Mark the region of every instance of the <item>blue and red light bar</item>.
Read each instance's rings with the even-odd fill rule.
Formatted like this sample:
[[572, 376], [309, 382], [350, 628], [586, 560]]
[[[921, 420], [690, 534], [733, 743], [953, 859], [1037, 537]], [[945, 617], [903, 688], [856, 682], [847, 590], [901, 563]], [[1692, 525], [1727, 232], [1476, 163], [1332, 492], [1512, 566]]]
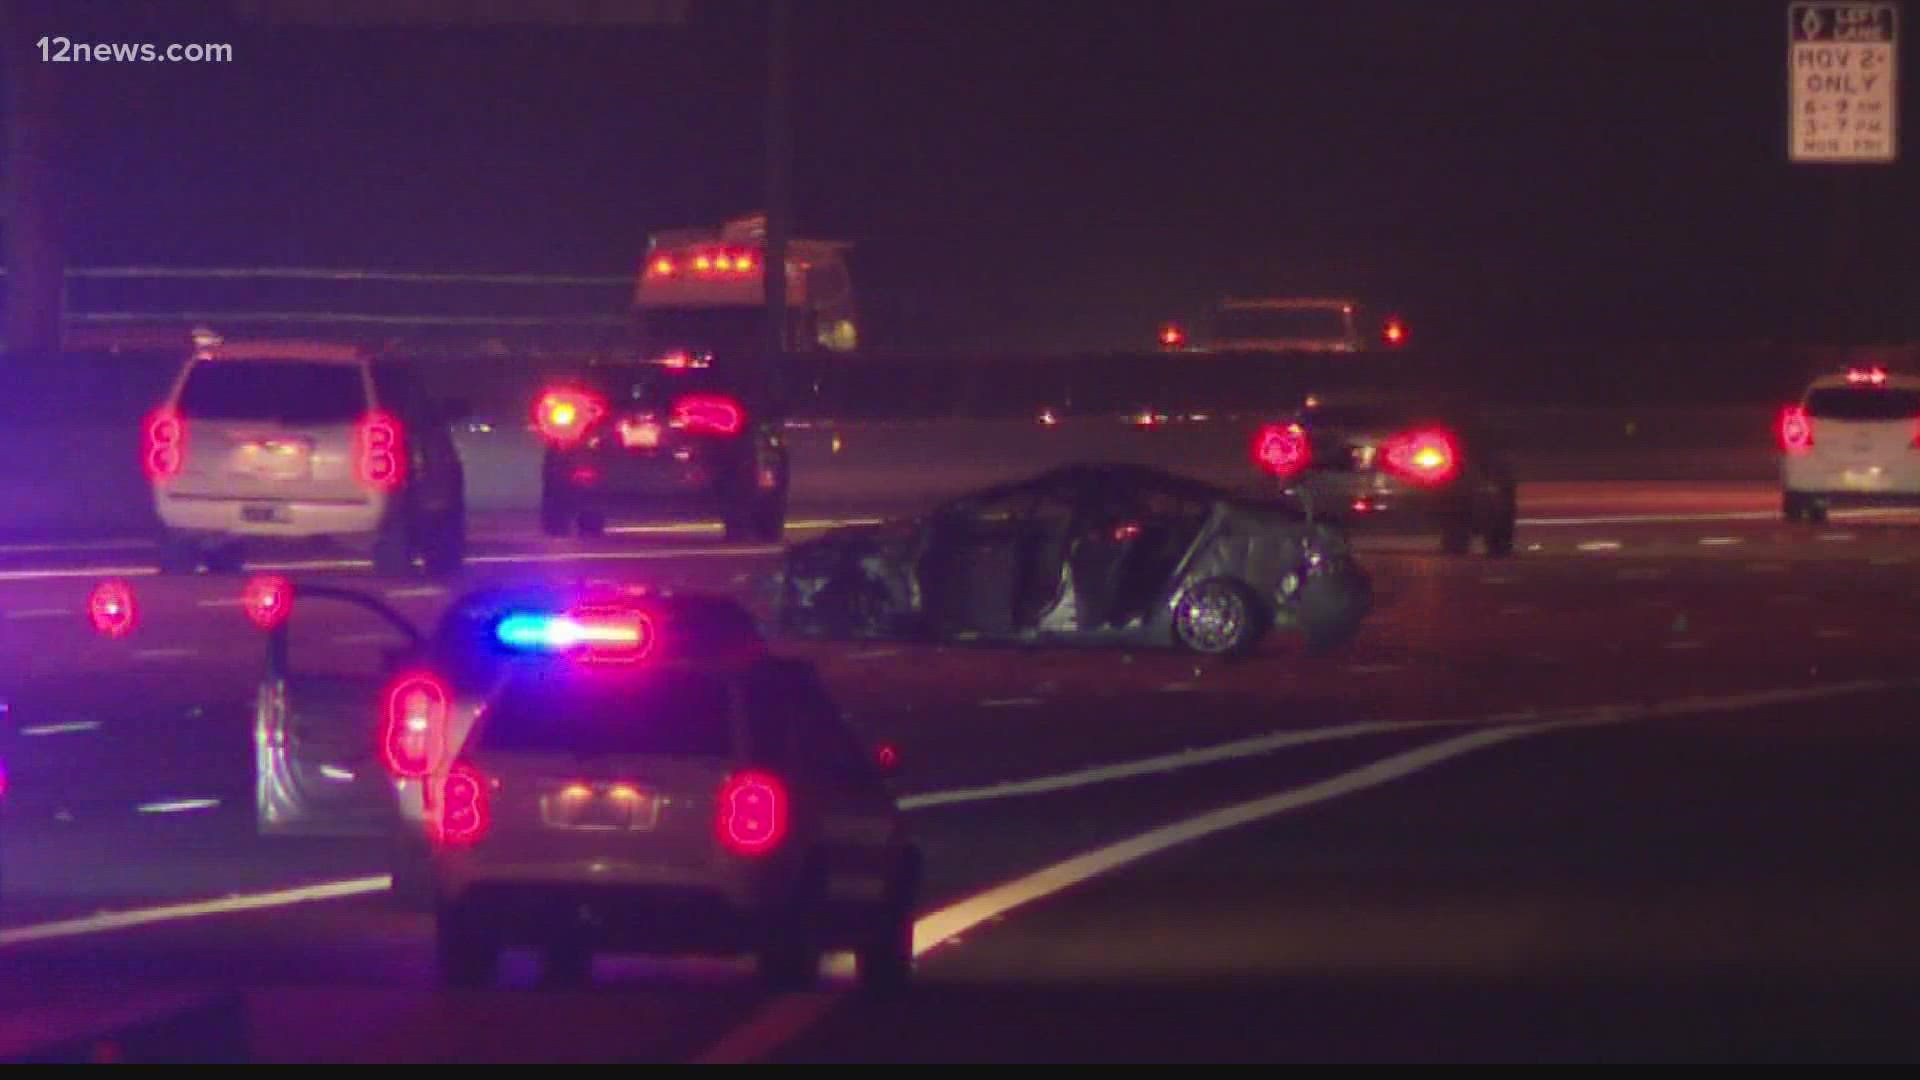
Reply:
[[495, 626], [495, 638], [503, 646], [520, 651], [555, 654], [565, 654], [583, 650], [592, 658], [634, 661], [643, 659], [651, 653], [657, 637], [652, 618], [646, 612], [625, 608], [585, 609], [565, 613], [543, 612], [517, 612], [506, 615]]

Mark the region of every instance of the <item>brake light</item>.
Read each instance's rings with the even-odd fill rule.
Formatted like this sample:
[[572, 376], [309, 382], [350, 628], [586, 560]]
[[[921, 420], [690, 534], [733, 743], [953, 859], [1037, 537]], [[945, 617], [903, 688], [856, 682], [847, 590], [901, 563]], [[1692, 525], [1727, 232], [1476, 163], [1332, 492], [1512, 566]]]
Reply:
[[368, 486], [376, 489], [390, 491], [398, 487], [404, 479], [405, 457], [403, 442], [404, 432], [399, 420], [384, 412], [375, 411], [362, 420], [359, 432], [360, 456], [360, 479]]
[[290, 616], [293, 599], [293, 586], [287, 579], [273, 575], [261, 575], [249, 580], [242, 592], [242, 606], [249, 619], [260, 629], [271, 631], [285, 623]]
[[1159, 340], [1162, 347], [1171, 349], [1183, 346], [1186, 341], [1186, 335], [1183, 329], [1178, 324], [1168, 323], [1160, 327]]
[[1883, 367], [1876, 366], [1872, 367], [1855, 367], [1848, 370], [1846, 376], [1849, 385], [1858, 386], [1884, 386], [1888, 379], [1888, 373]]
[[729, 775], [718, 792], [715, 823], [716, 837], [724, 848], [732, 854], [748, 857], [766, 856], [776, 850], [784, 839], [788, 830], [789, 798], [785, 785], [777, 776], [763, 770], [746, 770]]
[[1408, 332], [1405, 325], [1398, 317], [1388, 319], [1382, 331], [1383, 341], [1389, 346], [1397, 347], [1406, 343]]
[[535, 423], [545, 437], [561, 445], [567, 445], [578, 441], [606, 412], [606, 404], [599, 396], [585, 391], [557, 387], [544, 393], [535, 405]]
[[1311, 451], [1307, 433], [1303, 427], [1296, 423], [1287, 425], [1269, 424], [1262, 427], [1256, 435], [1253, 451], [1254, 459], [1259, 466], [1277, 476], [1289, 476], [1307, 467], [1311, 461]]
[[1814, 434], [1812, 420], [1803, 406], [1791, 405], [1783, 409], [1778, 424], [1778, 434], [1782, 448], [1787, 454], [1800, 454], [1808, 451], [1814, 446]]
[[728, 396], [713, 394], [692, 394], [681, 397], [673, 404], [669, 418], [669, 425], [693, 433], [736, 435], [741, 431], [745, 419], [744, 412], [738, 402]]
[[138, 617], [132, 588], [123, 581], [111, 580], [98, 583], [89, 595], [88, 604], [89, 619], [96, 632], [106, 637], [116, 639], [124, 637], [134, 629]]
[[1450, 480], [1458, 473], [1458, 455], [1453, 436], [1447, 431], [1435, 429], [1402, 433], [1387, 440], [1382, 449], [1382, 458], [1388, 470], [1414, 482], [1424, 484], [1441, 484]]
[[177, 477], [184, 467], [184, 423], [171, 408], [163, 408], [146, 417], [143, 427], [143, 467], [150, 481], [163, 482]]
[[669, 257], [661, 256], [652, 260], [648, 267], [649, 275], [655, 277], [671, 277], [675, 271], [675, 262]]
[[443, 682], [429, 673], [413, 673], [401, 677], [388, 689], [380, 744], [383, 762], [395, 777], [421, 777], [430, 772], [445, 748], [450, 708], [450, 692]]
[[430, 785], [429, 832], [431, 840], [444, 847], [468, 847], [483, 839], [490, 827], [489, 780], [479, 769], [467, 762], [458, 762], [445, 775]]

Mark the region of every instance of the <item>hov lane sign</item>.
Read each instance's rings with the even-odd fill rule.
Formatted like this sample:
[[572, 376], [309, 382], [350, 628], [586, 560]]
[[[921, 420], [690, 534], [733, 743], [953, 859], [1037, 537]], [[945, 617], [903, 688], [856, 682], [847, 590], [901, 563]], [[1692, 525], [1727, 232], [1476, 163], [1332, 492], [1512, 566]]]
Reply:
[[1788, 4], [1789, 154], [1794, 163], [1886, 164], [1897, 160], [1897, 94], [1898, 4], [1889, 2], [1797, 2]]

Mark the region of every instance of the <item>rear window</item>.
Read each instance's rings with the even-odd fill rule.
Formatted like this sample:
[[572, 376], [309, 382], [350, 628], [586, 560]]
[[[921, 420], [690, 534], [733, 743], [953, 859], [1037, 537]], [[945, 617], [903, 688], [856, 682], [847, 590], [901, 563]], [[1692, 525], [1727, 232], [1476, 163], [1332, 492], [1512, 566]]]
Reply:
[[341, 423], [355, 421], [367, 411], [365, 387], [359, 367], [338, 363], [201, 361], [193, 365], [177, 403], [180, 414], [187, 419], [218, 420], [277, 420], [288, 423]]
[[732, 757], [733, 737], [727, 680], [712, 674], [673, 672], [639, 678], [607, 676], [575, 670], [563, 673], [547, 671], [526, 674], [512, 680], [489, 710], [489, 718], [478, 737], [478, 748], [483, 751], [591, 756], [630, 755], [677, 757]]
[[1349, 336], [1347, 316], [1341, 309], [1334, 307], [1303, 307], [1299, 308], [1232, 308], [1220, 310], [1215, 316], [1214, 329], [1216, 336], [1225, 339], [1341, 340]]
[[587, 379], [615, 408], [636, 407], [663, 408], [682, 395], [692, 393], [714, 393], [740, 397], [730, 380], [703, 369], [672, 369], [651, 364], [589, 369]]
[[1873, 388], [1828, 388], [1813, 391], [1808, 397], [1807, 410], [1812, 418], [1851, 421], [1882, 421], [1911, 419], [1920, 416], [1920, 390]]

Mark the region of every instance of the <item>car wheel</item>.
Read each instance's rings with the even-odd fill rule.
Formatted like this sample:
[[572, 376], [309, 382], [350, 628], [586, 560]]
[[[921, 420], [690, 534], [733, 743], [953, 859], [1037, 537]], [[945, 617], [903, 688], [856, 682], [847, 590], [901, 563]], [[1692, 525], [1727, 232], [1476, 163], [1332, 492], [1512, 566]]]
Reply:
[[159, 542], [157, 557], [157, 568], [162, 575], [193, 574], [200, 567], [201, 555], [196, 543], [187, 538], [170, 532], [163, 535]]
[[1797, 523], [1805, 521], [1808, 516], [1808, 501], [1805, 497], [1793, 492], [1784, 492], [1782, 500], [1782, 513], [1785, 520], [1791, 523]]
[[1261, 636], [1262, 622], [1259, 602], [1244, 584], [1228, 578], [1212, 578], [1195, 584], [1182, 594], [1173, 612], [1173, 632], [1177, 643], [1193, 652], [1208, 655], [1241, 655], [1250, 652]]
[[917, 873], [911, 859], [902, 869], [889, 901], [878, 915], [872, 936], [855, 950], [856, 978], [862, 990], [875, 994], [897, 993], [907, 988], [912, 979], [914, 955], [914, 909], [917, 891]]
[[1442, 526], [1440, 538], [1441, 549], [1444, 554], [1457, 556], [1466, 554], [1470, 549], [1473, 536], [1472, 526], [1470, 518], [1463, 517], [1458, 519], [1448, 519]]
[[436, 959], [440, 977], [447, 985], [459, 987], [479, 987], [491, 983], [496, 976], [501, 948], [498, 938], [462, 905], [443, 905], [436, 912], [435, 939]]
[[434, 525], [421, 553], [427, 574], [438, 576], [450, 576], [459, 573], [464, 563], [466, 536], [466, 516], [463, 510], [454, 510]]
[[579, 534], [585, 538], [599, 538], [604, 535], [607, 524], [605, 513], [597, 511], [582, 511], [577, 515], [576, 523]]
[[231, 542], [209, 549], [205, 555], [205, 561], [209, 572], [215, 574], [237, 574], [243, 570], [245, 559], [244, 547], [239, 542]]
[[753, 517], [755, 538], [764, 543], [779, 543], [783, 540], [787, 514], [785, 499], [768, 499], [756, 511]]
[[1807, 520], [1813, 524], [1825, 524], [1828, 520], [1828, 509], [1825, 504], [1817, 501], [1809, 501], [1807, 508]]
[[540, 524], [542, 532], [547, 536], [557, 538], [572, 535], [576, 515], [564, 502], [543, 485], [540, 507]]

